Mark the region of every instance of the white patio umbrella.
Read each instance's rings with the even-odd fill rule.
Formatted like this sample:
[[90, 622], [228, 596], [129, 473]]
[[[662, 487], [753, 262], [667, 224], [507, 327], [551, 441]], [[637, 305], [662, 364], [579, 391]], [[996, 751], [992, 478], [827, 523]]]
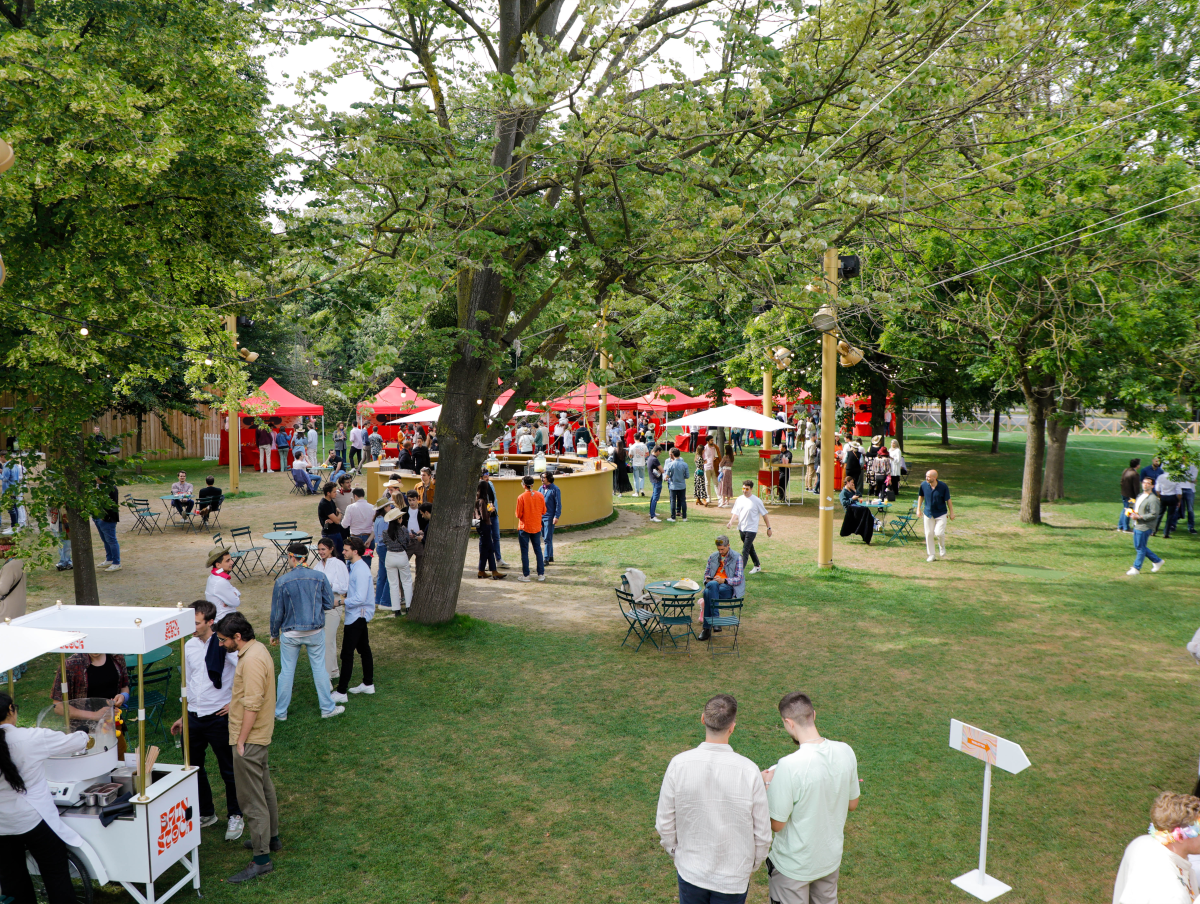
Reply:
[[701, 411], [664, 424], [664, 429], [695, 426], [704, 427], [720, 427], [770, 432], [781, 430], [794, 430], [795, 427], [735, 405], [726, 405], [719, 407]]
[[420, 412], [412, 414], [393, 420], [387, 422], [388, 425], [416, 423], [435, 423], [439, 420], [442, 409], [442, 405], [437, 405], [436, 407]]

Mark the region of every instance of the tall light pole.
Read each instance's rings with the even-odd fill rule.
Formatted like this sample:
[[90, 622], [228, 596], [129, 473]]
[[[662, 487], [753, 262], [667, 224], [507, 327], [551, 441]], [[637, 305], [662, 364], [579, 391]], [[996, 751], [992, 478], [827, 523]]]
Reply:
[[[231, 405], [228, 412], [229, 482], [229, 492], [231, 496], [239, 491], [240, 466], [241, 452], [240, 431], [241, 427], [240, 414], [240, 400], [232, 400], [227, 398], [227, 404]], [[238, 346], [237, 335], [237, 315], [228, 315], [225, 319], [226, 330], [231, 335], [233, 348], [236, 350]], [[285, 466], [286, 462], [281, 462], [281, 469]]]
[[817, 563], [820, 568], [831, 568], [833, 563], [833, 503], [835, 463], [834, 441], [836, 409], [837, 341], [835, 333], [837, 322], [834, 311], [838, 292], [838, 254], [836, 248], [828, 248], [824, 254], [826, 303], [814, 318], [813, 323], [821, 332], [822, 367], [820, 485], [818, 523], [818, 550]]

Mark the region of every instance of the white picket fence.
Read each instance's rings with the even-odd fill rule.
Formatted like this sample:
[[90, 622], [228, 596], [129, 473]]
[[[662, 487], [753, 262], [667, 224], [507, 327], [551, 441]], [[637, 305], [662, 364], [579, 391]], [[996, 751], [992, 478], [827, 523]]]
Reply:
[[220, 434], [209, 434], [207, 433], [203, 435], [204, 455], [203, 460], [208, 461], [215, 461], [219, 459], [220, 439]]
[[[1075, 435], [1122, 436], [1146, 435], [1147, 431], [1126, 429], [1124, 419], [1119, 417], [1085, 415], [1083, 424], [1072, 428], [1071, 433]], [[941, 428], [940, 412], [935, 409], [911, 408], [904, 411], [905, 426]], [[989, 414], [979, 414], [961, 423], [956, 417], [952, 409], [947, 409], [951, 427], [991, 431], [993, 417]], [[1002, 413], [1000, 426], [1003, 432], [1026, 432], [1028, 427], [1028, 416], [1021, 410], [1011, 413]], [[1200, 438], [1200, 422], [1179, 422], [1180, 426], [1190, 438]]]

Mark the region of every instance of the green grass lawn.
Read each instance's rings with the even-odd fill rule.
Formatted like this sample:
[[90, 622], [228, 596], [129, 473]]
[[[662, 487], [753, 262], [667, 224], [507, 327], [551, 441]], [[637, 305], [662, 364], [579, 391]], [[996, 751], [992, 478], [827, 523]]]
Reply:
[[[759, 543], [768, 571], [750, 579], [741, 657], [671, 657], [619, 647], [624, 625], [616, 615], [574, 633], [502, 626], [466, 619], [438, 631], [381, 619], [372, 625], [378, 692], [333, 721], [320, 721], [306, 665], [301, 665], [289, 722], [277, 725], [272, 753], [285, 846], [272, 875], [239, 889], [220, 880], [245, 864], [245, 852], [210, 828], [201, 851], [206, 900], [272, 902], [667, 902], [674, 899], [674, 873], [652, 827], [659, 783], [669, 757], [702, 740], [698, 712], [711, 694], [728, 691], [740, 700], [734, 747], [765, 767], [793, 749], [774, 708], [783, 692], [800, 689], [814, 697], [823, 734], [850, 743], [858, 754], [863, 800], [848, 822], [840, 895], [847, 902], [968, 902], [949, 881], [976, 866], [983, 764], [947, 747], [949, 719], [966, 720], [1022, 744], [1033, 765], [1018, 777], [997, 771], [993, 787], [989, 872], [1013, 886], [1006, 903], [1108, 901], [1122, 849], [1147, 823], [1148, 805], [1159, 790], [1190, 790], [1197, 773], [1196, 670], [1183, 648], [1200, 622], [1200, 542], [1187, 532], [1153, 545], [1168, 561], [1162, 574], [1123, 577], [1133, 555], [1129, 536], [1115, 533], [1119, 474], [1131, 453], [1149, 460], [1150, 440], [1075, 436], [1066, 460], [1069, 500], [1046, 507], [1049, 524], [1030, 528], [1017, 524], [1022, 438], [1013, 433], [993, 457], [984, 442], [957, 440], [946, 450], [933, 437], [910, 436], [908, 459], [914, 474], [936, 466], [953, 490], [958, 517], [951, 527], [949, 560], [926, 566], [922, 547], [865, 549], [857, 538], [835, 540], [835, 558], [855, 564], [822, 573], [815, 570], [815, 504], [772, 514], [793, 539]], [[592, 569], [597, 587], [613, 586], [624, 567], [637, 565], [653, 577], [698, 575], [721, 513], [703, 513], [691, 522], [574, 546], [569, 564]], [[43, 659], [30, 672], [34, 687], [49, 687], [51, 664]], [[750, 901], [766, 902], [765, 871], [753, 877]], [[648, 500], [626, 498], [621, 506], [643, 511]]]

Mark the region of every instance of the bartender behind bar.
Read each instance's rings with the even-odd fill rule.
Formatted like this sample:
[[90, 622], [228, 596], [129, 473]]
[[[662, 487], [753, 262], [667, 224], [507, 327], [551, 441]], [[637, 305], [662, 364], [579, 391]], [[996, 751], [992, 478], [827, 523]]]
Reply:
[[69, 873], [67, 845], [81, 845], [82, 839], [63, 822], [51, 797], [43, 765], [49, 757], [75, 754], [87, 748], [87, 732], [64, 733], [50, 729], [17, 727], [17, 708], [9, 695], [0, 692], [0, 893], [20, 903], [37, 901], [26, 861], [27, 852], [37, 864], [49, 900], [55, 904], [69, 904], [77, 901]]
[[[76, 653], [67, 658], [66, 663], [68, 702], [88, 698], [103, 698], [116, 709], [123, 708], [130, 698], [130, 683], [123, 656], [100, 653]], [[55, 712], [62, 713], [61, 670], [57, 668], [51, 692], [51, 698], [55, 703]], [[71, 706], [72, 718], [95, 719], [98, 713], [81, 711]], [[126, 752], [125, 738], [123, 732], [118, 739], [118, 757], [123, 760]]]

